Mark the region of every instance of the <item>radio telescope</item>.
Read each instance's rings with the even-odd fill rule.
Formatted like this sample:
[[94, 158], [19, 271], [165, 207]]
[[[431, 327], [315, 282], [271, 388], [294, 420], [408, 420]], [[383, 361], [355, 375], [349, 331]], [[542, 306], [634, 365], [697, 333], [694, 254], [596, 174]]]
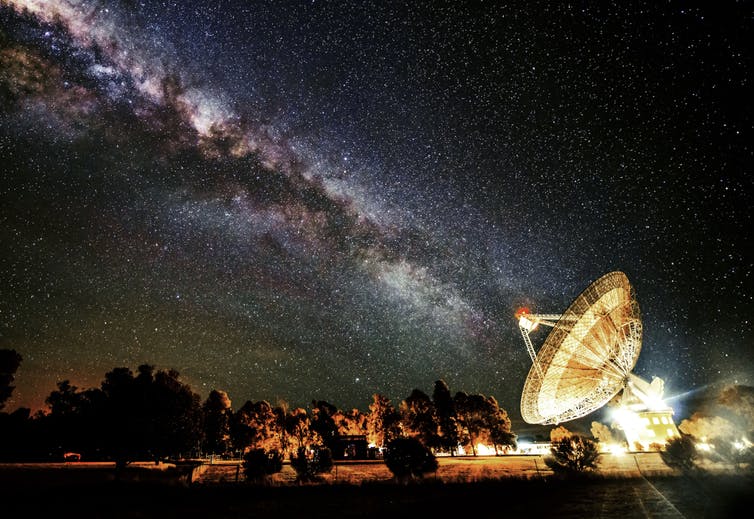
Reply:
[[[672, 410], [662, 402], [663, 382], [657, 377], [650, 383], [631, 373], [640, 353], [642, 342], [642, 325], [639, 307], [633, 288], [623, 272], [615, 271], [604, 275], [589, 286], [575, 299], [563, 314], [533, 314], [524, 309], [519, 310], [516, 315], [532, 364], [522, 392], [521, 411], [524, 421], [533, 424], [557, 424], [580, 418], [604, 406], [622, 391], [615, 416], [629, 441], [661, 440], [678, 434], [671, 418]], [[530, 335], [541, 325], [552, 327], [551, 332], [536, 355]]]

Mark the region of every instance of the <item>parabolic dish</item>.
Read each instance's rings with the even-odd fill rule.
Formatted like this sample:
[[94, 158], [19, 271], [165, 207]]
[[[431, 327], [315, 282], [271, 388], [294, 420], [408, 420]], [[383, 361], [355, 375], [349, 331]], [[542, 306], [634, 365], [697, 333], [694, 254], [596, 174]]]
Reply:
[[537, 354], [524, 386], [521, 403], [522, 416], [526, 422], [534, 424], [557, 424], [584, 416], [603, 406], [625, 386], [627, 378], [637, 361], [641, 348], [642, 328], [639, 308], [633, 289], [624, 273], [617, 271], [602, 276], [581, 293], [561, 316]]

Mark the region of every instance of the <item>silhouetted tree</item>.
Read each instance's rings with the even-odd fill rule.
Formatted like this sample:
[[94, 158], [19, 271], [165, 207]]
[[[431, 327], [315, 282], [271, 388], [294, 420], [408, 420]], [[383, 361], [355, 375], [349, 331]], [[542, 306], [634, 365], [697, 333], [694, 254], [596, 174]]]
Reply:
[[295, 441], [297, 452], [304, 448], [312, 443], [312, 438], [313, 434], [310, 428], [311, 420], [305, 408], [297, 408], [288, 413], [285, 426], [287, 432]]
[[244, 455], [242, 465], [246, 479], [251, 482], [259, 482], [267, 480], [273, 474], [280, 472], [282, 469], [283, 456], [279, 451], [275, 450], [268, 451], [264, 449], [251, 449]]
[[393, 406], [388, 398], [379, 394], [374, 394], [372, 403], [369, 407], [370, 412], [367, 418], [367, 430], [368, 440], [376, 446], [383, 447], [392, 440], [399, 437], [401, 433], [400, 427], [401, 415]]
[[43, 453], [40, 448], [42, 444], [41, 429], [35, 421], [30, 419], [30, 408], [19, 408], [11, 413], [0, 412], [0, 460], [10, 462], [36, 460], [44, 459]]
[[15, 350], [9, 349], [0, 349], [0, 411], [3, 410], [6, 402], [11, 396], [14, 389], [13, 383], [15, 374], [20, 365], [22, 358]]
[[349, 411], [345, 411], [339, 410], [333, 415], [333, 419], [337, 428], [337, 431], [340, 436], [347, 435], [365, 435], [367, 431], [367, 417], [357, 409], [353, 409]]
[[105, 374], [105, 378], [101, 385], [102, 390], [106, 397], [107, 403], [102, 410], [101, 416], [106, 452], [114, 458], [118, 469], [122, 468], [132, 461], [144, 457], [144, 452], [149, 450], [149, 443], [148, 439], [151, 434], [151, 426], [149, 422], [152, 414], [148, 388], [152, 381], [152, 368], [145, 365], [140, 367], [140, 376], [138, 386], [132, 371], [125, 367], [118, 367]]
[[545, 463], [549, 467], [557, 474], [562, 475], [577, 475], [596, 468], [598, 463], [599, 452], [595, 442], [587, 438], [575, 434], [568, 437], [564, 437], [551, 443], [551, 456], [545, 457]]
[[106, 397], [102, 418], [107, 450], [115, 457], [117, 466], [121, 467], [136, 459], [158, 459], [170, 456], [187, 456], [198, 447], [201, 439], [201, 416], [200, 397], [187, 385], [180, 382], [178, 371], [172, 370], [154, 372], [153, 366], [143, 365], [138, 367], [138, 374], [134, 377], [131, 371], [126, 368], [117, 368], [106, 374], [101, 388]]
[[384, 458], [386, 465], [393, 475], [396, 480], [400, 482], [406, 482], [414, 478], [421, 478], [427, 473], [433, 472], [437, 471], [438, 463], [433, 453], [415, 437], [408, 438], [398, 438], [391, 441], [387, 446]]
[[408, 397], [401, 403], [400, 408], [405, 432], [412, 437], [418, 438], [422, 444], [430, 448], [435, 448], [439, 447], [439, 441], [438, 424], [434, 406], [428, 395], [418, 389], [414, 389]]
[[310, 426], [311, 430], [317, 433], [326, 447], [331, 451], [337, 447], [336, 444], [340, 435], [338, 431], [338, 426], [335, 421], [335, 416], [338, 411], [336, 407], [325, 401], [312, 401], [312, 416]]
[[187, 456], [198, 448], [202, 436], [201, 427], [201, 419], [200, 396], [192, 391], [189, 386], [179, 381], [179, 373], [174, 370], [160, 371], [156, 372], [152, 385], [152, 416], [155, 432], [153, 452], [156, 458], [178, 455]]
[[80, 413], [83, 403], [83, 395], [76, 386], [71, 385], [69, 380], [64, 380], [57, 383], [57, 389], [50, 393], [45, 401], [50, 411], [50, 414], [56, 416], [74, 416]]
[[698, 453], [692, 436], [683, 434], [681, 436], [672, 438], [667, 441], [664, 449], [660, 454], [662, 459], [669, 467], [679, 469], [685, 472], [691, 471], [695, 466], [695, 461], [698, 457]]
[[477, 444], [490, 433], [490, 418], [495, 412], [489, 400], [480, 394], [475, 394], [469, 395], [464, 392], [457, 392], [454, 398], [454, 401], [459, 423], [462, 431], [461, 439], [464, 444], [470, 445], [474, 456], [477, 455], [476, 448]]
[[231, 401], [226, 392], [217, 390], [212, 390], [209, 394], [202, 408], [203, 412], [203, 423], [204, 443], [203, 450], [210, 454], [224, 454], [230, 449], [230, 426], [233, 414]]
[[81, 454], [87, 459], [96, 459], [102, 456], [105, 445], [102, 428], [102, 414], [106, 400], [103, 392], [97, 389], [81, 390], [74, 386], [67, 380], [58, 382], [56, 390], [52, 391], [45, 401], [50, 411], [44, 416], [40, 416], [37, 420], [41, 427], [43, 435], [41, 439], [43, 444], [54, 459], [61, 459], [64, 452], [76, 452]]
[[47, 399], [49, 414], [38, 417], [48, 434], [48, 446], [55, 451], [73, 450], [93, 459], [107, 457], [114, 459], [119, 469], [135, 459], [151, 459], [156, 460], [170, 456], [187, 456], [197, 449], [202, 436], [200, 398], [189, 386], [180, 382], [178, 373], [173, 370], [155, 372], [153, 366], [143, 365], [138, 368], [136, 376], [126, 367], [116, 368], [106, 374], [100, 389], [80, 390], [66, 381], [61, 381]]
[[249, 448], [279, 449], [280, 445], [277, 427], [277, 417], [269, 403], [265, 401], [247, 401], [234, 416], [231, 432], [233, 444], [236, 450], [244, 451]]
[[284, 459], [290, 448], [292, 437], [290, 431], [290, 411], [287, 402], [281, 400], [273, 409], [275, 423], [275, 427], [278, 432], [279, 436], [280, 452], [283, 459]]
[[442, 451], [450, 452], [451, 456], [455, 456], [460, 441], [459, 424], [454, 402], [449, 388], [446, 382], [442, 379], [435, 382], [432, 398], [437, 418], [439, 434], [438, 442], [438, 446]]
[[487, 424], [489, 439], [494, 447], [497, 456], [500, 449], [507, 450], [508, 448], [515, 449], [517, 444], [516, 439], [516, 435], [511, 432], [511, 422], [506, 410], [500, 408], [498, 403], [494, 397], [490, 396], [487, 400], [489, 405], [490, 413]]

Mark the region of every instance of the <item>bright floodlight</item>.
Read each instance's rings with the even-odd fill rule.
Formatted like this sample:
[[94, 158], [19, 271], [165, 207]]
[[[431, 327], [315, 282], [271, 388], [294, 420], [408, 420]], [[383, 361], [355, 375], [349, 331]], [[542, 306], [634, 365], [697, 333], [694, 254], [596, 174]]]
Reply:
[[[639, 308], [633, 289], [624, 273], [616, 271], [602, 276], [579, 295], [562, 315], [552, 314], [529, 314], [526, 310], [516, 313], [520, 328], [533, 363], [523, 389], [521, 404], [522, 416], [526, 422], [534, 424], [557, 424], [584, 416], [603, 406], [629, 384], [631, 371], [635, 365], [641, 349], [642, 327]], [[529, 335], [539, 324], [554, 327], [536, 356]]]

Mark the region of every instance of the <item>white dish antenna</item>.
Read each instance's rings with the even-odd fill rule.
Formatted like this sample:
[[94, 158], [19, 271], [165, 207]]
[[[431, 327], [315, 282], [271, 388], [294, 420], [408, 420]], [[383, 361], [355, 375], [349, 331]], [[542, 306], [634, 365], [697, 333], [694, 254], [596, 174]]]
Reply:
[[[562, 314], [533, 314], [524, 309], [519, 310], [516, 315], [532, 364], [522, 392], [521, 409], [523, 420], [533, 424], [557, 424], [584, 416], [602, 407], [623, 390], [623, 402], [640, 400], [643, 408], [664, 407], [661, 398], [662, 387], [657, 388], [631, 373], [640, 353], [642, 341], [642, 322], [634, 291], [624, 272], [615, 271], [604, 275], [584, 290]], [[541, 326], [552, 327], [551, 331], [537, 355], [529, 335]]]

